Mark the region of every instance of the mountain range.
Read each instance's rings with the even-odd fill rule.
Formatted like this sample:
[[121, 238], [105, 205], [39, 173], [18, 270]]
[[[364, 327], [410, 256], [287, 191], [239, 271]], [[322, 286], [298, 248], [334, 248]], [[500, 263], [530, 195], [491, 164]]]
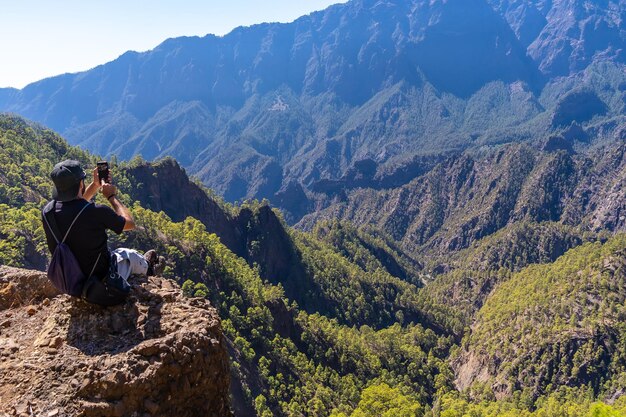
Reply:
[[624, 137], [625, 82], [626, 4], [623, 0], [592, 2], [584, 0], [557, 1], [437, 0], [353, 0], [300, 18], [289, 24], [266, 24], [237, 28], [227, 35], [169, 39], [146, 53], [128, 52], [113, 61], [82, 73], [67, 74], [37, 82], [20, 90], [0, 89], [0, 110], [18, 113], [57, 130], [72, 143], [102, 155], [116, 155], [126, 160], [138, 155], [150, 160], [172, 155], [192, 174], [230, 201], [264, 197], [282, 209], [289, 223], [328, 204], [337, 196], [326, 193], [328, 181], [340, 181], [355, 173], [363, 178], [356, 186], [382, 186], [367, 177], [390, 178], [383, 187], [404, 185], [447, 154], [513, 142], [544, 143], [550, 136], [563, 136], [576, 149]]
[[[230, 402], [236, 416], [292, 415], [373, 416], [381, 414], [369, 407], [372, 402], [391, 414], [423, 417], [461, 416], [468, 409], [478, 416], [523, 415], [537, 417], [575, 409], [589, 416], [626, 416], [623, 342], [625, 255], [622, 209], [605, 203], [624, 204], [623, 144], [598, 149], [595, 158], [586, 159], [563, 150], [542, 153], [522, 144], [511, 144], [492, 154], [452, 157], [430, 170], [422, 180], [409, 183], [426, 203], [417, 206], [430, 216], [423, 246], [408, 246], [391, 223], [377, 223], [375, 216], [369, 225], [359, 226], [335, 219], [318, 221], [309, 233], [286, 226], [280, 213], [256, 201], [233, 207], [190, 178], [173, 158], [153, 163], [137, 160], [112, 166], [122, 199], [130, 206], [139, 229], [111, 240], [111, 245], [155, 249], [167, 257], [167, 265], [160, 286], [170, 293], [178, 289], [166, 279], [177, 280], [186, 296], [207, 297], [219, 314], [230, 361]], [[71, 157], [93, 165], [99, 158], [72, 146], [48, 129], [13, 116], [0, 116], [0, 264], [44, 270], [48, 257], [39, 210], [52, 189], [47, 176], [56, 161]], [[31, 352], [14, 324], [29, 321], [27, 309], [47, 311], [47, 304], [56, 306], [56, 318], [64, 311], [63, 303], [79, 303], [88, 314], [76, 308], [74, 321], [94, 321], [93, 307], [66, 298], [46, 303], [10, 309], [0, 329], [0, 352], [8, 352], [12, 384], [18, 385], [21, 366], [15, 353]], [[106, 373], [94, 374], [86, 385], [91, 390], [63, 391], [68, 398], [99, 398], [97, 387], [106, 387], [107, 396], [97, 401], [97, 410], [125, 408], [154, 411], [164, 399], [157, 395], [149, 402], [136, 402], [136, 391], [125, 398], [123, 385], [135, 378], [122, 372], [112, 386]], [[228, 378], [222, 366], [213, 379], [223, 395]], [[39, 389], [35, 392], [37, 406], [48, 405], [48, 395]], [[464, 230], [463, 239], [445, 240], [447, 230]], [[175, 351], [184, 364], [194, 353], [183, 348]], [[131, 334], [136, 343], [147, 343], [141, 332]], [[536, 200], [526, 196], [531, 189], [542, 189]], [[455, 205], [467, 206], [467, 217], [455, 210]], [[182, 386], [168, 389], [190, 392], [181, 375]], [[5, 291], [16, 292], [9, 275]], [[119, 335], [125, 321], [111, 325]], [[23, 276], [44, 276], [32, 271], [21, 271]], [[141, 374], [150, 385], [162, 382]], [[510, 217], [503, 216], [509, 206], [516, 207]], [[215, 390], [193, 394], [209, 398]], [[377, 210], [397, 216], [402, 210]], [[46, 355], [59, 355], [59, 350], [47, 349]], [[447, 169], [452, 176], [437, 175]], [[578, 204], [568, 196], [579, 195]], [[421, 228], [410, 225], [411, 234]], [[70, 333], [68, 343], [77, 343]], [[155, 369], [163, 364], [155, 358]], [[114, 360], [126, 360], [114, 353]]]
[[[32, 84], [21, 90], [0, 89], [0, 109], [29, 117], [47, 126], [10, 114], [0, 114], [0, 265], [43, 270], [48, 261], [39, 210], [52, 193], [48, 175], [55, 163], [70, 157], [90, 166], [109, 155], [120, 197], [132, 210], [138, 230], [110, 239], [111, 245], [155, 249], [166, 257], [167, 267], [156, 285], [182, 304], [209, 305], [186, 297], [207, 298], [219, 316], [230, 363], [230, 399], [235, 416], [432, 417], [493, 416], [626, 416], [625, 291], [626, 273], [626, 69], [624, 59], [626, 2], [621, 0], [353, 0], [284, 24], [265, 24], [236, 29], [225, 37], [174, 38], [145, 53], [128, 52], [116, 60], [80, 74], [66, 74]], [[15, 362], [21, 346], [3, 339], [20, 337], [11, 318], [0, 323], [0, 353]], [[124, 403], [123, 390], [102, 379], [108, 393], [98, 406], [114, 409]], [[132, 409], [150, 413], [158, 403], [133, 401]], [[26, 306], [8, 313], [30, 324]], [[183, 364], [194, 354], [181, 346], [176, 352]], [[215, 377], [224, 385], [228, 378], [221, 369]], [[20, 364], [10, 375], [19, 384]], [[116, 382], [135, 380], [117, 372]], [[64, 301], [51, 301], [59, 312]]]

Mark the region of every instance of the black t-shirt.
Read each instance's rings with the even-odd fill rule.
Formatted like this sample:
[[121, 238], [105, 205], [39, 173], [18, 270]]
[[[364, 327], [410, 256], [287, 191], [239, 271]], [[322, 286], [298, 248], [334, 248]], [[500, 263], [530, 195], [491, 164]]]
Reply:
[[[117, 214], [109, 207], [90, 203], [83, 199], [76, 199], [68, 202], [56, 202], [54, 209], [54, 218], [62, 236], [56, 236], [61, 241], [73, 220], [85, 205], [89, 205], [78, 218], [72, 228], [65, 242], [72, 251], [78, 262], [83, 273], [88, 277], [100, 253], [100, 258], [94, 272], [95, 276], [102, 277], [109, 271], [110, 255], [107, 244], [108, 237], [106, 233], [107, 228], [118, 234], [122, 233], [125, 223], [125, 218]], [[42, 220], [49, 250], [53, 253], [56, 248], [57, 244], [43, 217]], [[52, 203], [49, 203], [43, 211], [50, 209]]]

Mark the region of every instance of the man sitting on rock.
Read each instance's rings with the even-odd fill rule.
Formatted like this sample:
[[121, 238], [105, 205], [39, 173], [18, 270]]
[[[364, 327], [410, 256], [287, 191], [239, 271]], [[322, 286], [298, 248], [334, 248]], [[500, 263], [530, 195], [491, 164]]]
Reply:
[[[159, 258], [153, 249], [142, 256], [137, 250], [122, 248], [109, 252], [107, 242], [108, 238], [106, 230], [111, 230], [118, 234], [135, 229], [135, 225], [131, 212], [117, 199], [117, 188], [111, 184], [111, 175], [105, 180], [100, 181], [96, 167], [93, 171], [93, 180], [89, 186], [85, 186], [86, 174], [78, 161], [66, 160], [55, 165], [50, 177], [54, 184], [52, 201], [47, 204], [42, 213], [43, 226], [49, 249], [53, 254], [59, 243], [64, 241], [75, 257], [88, 285], [80, 285], [86, 289], [82, 293], [83, 298], [93, 302], [86, 292], [91, 283], [90, 277], [105, 278], [117, 267], [117, 273], [126, 283], [131, 274], [156, 275], [162, 273], [164, 265], [163, 258]], [[112, 208], [89, 202], [100, 190]]]

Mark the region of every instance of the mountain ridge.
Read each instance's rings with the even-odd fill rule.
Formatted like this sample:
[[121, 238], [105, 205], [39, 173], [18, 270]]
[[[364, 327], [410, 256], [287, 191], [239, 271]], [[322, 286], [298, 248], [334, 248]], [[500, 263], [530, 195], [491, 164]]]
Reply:
[[299, 226], [309, 230], [319, 219], [336, 218], [350, 221], [358, 225], [375, 225], [388, 233], [410, 251], [422, 252], [459, 250], [511, 223], [526, 219], [533, 221], [556, 221], [571, 225], [582, 225], [586, 230], [595, 231], [603, 229], [618, 231], [625, 229], [623, 191], [625, 187], [623, 175], [625, 144], [617, 142], [589, 153], [573, 154], [564, 149], [551, 152], [538, 151], [526, 145], [505, 145], [499, 149], [474, 154], [470, 152], [450, 157], [427, 172], [401, 187], [379, 190], [364, 187], [348, 191], [344, 200], [331, 203], [328, 208], [304, 217]]
[[[518, 9], [513, 3], [472, 0], [472, 7], [461, 1], [352, 1], [282, 24], [271, 23], [236, 29], [224, 36], [171, 38], [147, 53], [130, 52], [90, 71], [43, 80], [20, 90], [0, 91], [0, 109], [19, 113], [58, 130], [72, 142], [103, 155], [116, 154], [126, 160], [139, 153], [150, 160], [173, 155], [193, 174], [230, 201], [264, 197], [281, 204], [289, 223], [296, 222], [312, 207], [323, 205], [313, 191], [316, 181], [339, 180], [361, 160], [372, 159], [380, 171], [407, 170], [407, 162], [416, 157], [510, 142], [541, 141], [577, 122], [588, 136], [579, 146], [610, 140], [624, 123], [624, 61], [622, 55], [601, 53], [606, 50], [617, 50], [625, 36], [618, 19], [624, 8], [623, 0], [608, 2], [611, 10], [585, 9], [582, 0], [549, 5], [529, 1], [518, 7], [537, 8], [533, 4], [543, 4], [546, 23], [538, 29], [547, 44], [584, 44], [584, 54], [565, 48], [556, 52], [574, 63], [571, 70], [555, 76], [540, 72], [542, 53], [533, 61], [522, 38], [511, 25]], [[609, 34], [605, 43], [592, 41], [593, 32], [586, 29], [569, 38], [551, 27], [570, 12], [581, 22], [608, 22]], [[584, 103], [598, 102], [580, 115], [572, 111], [575, 103], [564, 99], [581, 88], [590, 91]], [[300, 186], [311, 202], [294, 209], [283, 192]]]

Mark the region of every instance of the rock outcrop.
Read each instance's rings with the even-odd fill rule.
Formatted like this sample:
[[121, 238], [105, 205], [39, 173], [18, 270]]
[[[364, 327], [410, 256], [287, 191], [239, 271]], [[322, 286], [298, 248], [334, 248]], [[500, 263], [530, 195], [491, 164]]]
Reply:
[[[124, 190], [130, 194], [133, 200], [140, 202], [142, 206], [156, 212], [163, 211], [175, 222], [179, 222], [190, 216], [196, 218], [204, 224], [208, 232], [215, 233], [223, 244], [235, 254], [246, 260], [251, 267], [258, 264], [262, 276], [274, 283], [281, 283], [285, 288], [287, 295], [302, 305], [301, 297], [307, 284], [303, 279], [307, 274], [287, 230], [274, 211], [266, 204], [255, 208], [243, 207], [236, 213], [230, 213], [200, 187], [189, 179], [185, 171], [172, 159], [165, 159], [159, 162], [140, 164], [126, 170], [130, 180], [130, 187]], [[314, 287], [308, 290], [315, 291]]]
[[156, 212], [163, 211], [175, 222], [180, 222], [190, 216], [199, 220], [207, 227], [207, 231], [217, 234], [222, 242], [231, 249], [240, 241], [240, 233], [234, 226], [231, 218], [218, 203], [215, 199], [208, 196], [205, 190], [189, 179], [187, 174], [174, 159], [167, 158], [155, 163], [140, 164], [126, 169], [126, 173], [129, 178], [129, 187], [123, 191], [130, 194], [134, 200], [141, 202], [143, 207]]
[[133, 291], [125, 305], [107, 308], [91, 305], [80, 299], [58, 294], [43, 273], [2, 266], [0, 273], [0, 416], [210, 416], [221, 417], [231, 415], [229, 403], [229, 365], [227, 352], [217, 312], [203, 299], [183, 297], [179, 288], [173, 281], [156, 277], [132, 277]]

